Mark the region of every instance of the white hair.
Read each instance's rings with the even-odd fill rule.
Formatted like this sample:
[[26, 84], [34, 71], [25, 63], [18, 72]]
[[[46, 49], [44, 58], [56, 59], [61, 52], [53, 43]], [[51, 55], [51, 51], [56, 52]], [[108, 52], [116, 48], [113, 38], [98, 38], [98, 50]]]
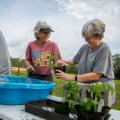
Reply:
[[105, 25], [102, 21], [97, 19], [94, 19], [89, 21], [83, 26], [82, 33], [83, 38], [84, 37], [88, 37], [93, 36], [102, 38], [104, 35], [105, 29]]

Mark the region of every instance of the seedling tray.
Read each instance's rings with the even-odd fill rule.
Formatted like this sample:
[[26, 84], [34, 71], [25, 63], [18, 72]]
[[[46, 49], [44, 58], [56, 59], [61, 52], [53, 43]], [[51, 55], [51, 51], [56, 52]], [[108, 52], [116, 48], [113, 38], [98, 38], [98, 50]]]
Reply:
[[70, 111], [69, 107], [68, 109], [68, 104], [66, 103], [59, 102], [47, 99], [45, 100], [36, 101], [32, 102], [27, 102], [29, 103], [25, 104], [25, 111], [31, 113], [47, 120], [73, 120], [73, 119], [68, 117], [68, 115]]
[[[37, 101], [29, 102], [25, 104], [25, 111], [31, 113], [47, 120], [74, 120], [74, 118], [72, 118], [68, 117], [70, 112], [70, 108], [68, 107], [68, 103], [67, 103], [53, 100], [49, 99], [45, 99], [47, 100], [41, 100]], [[102, 112], [100, 113], [90, 112], [86, 112], [82, 109], [81, 108], [79, 105], [76, 105], [77, 115], [78, 119], [76, 120], [108, 120], [110, 116], [109, 113], [110, 108], [108, 107], [103, 107]]]

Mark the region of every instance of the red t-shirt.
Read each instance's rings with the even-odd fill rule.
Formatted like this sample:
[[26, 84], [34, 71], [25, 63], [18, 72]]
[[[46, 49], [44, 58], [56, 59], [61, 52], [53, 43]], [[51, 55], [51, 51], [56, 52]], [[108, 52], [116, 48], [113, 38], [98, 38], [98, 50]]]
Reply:
[[50, 40], [45, 43], [46, 44], [41, 44], [36, 40], [31, 42], [30, 42], [27, 47], [26, 52], [26, 60], [28, 60], [31, 64], [32, 65], [33, 65], [35, 72], [33, 73], [41, 75], [47, 75], [51, 74], [50, 61], [49, 57], [50, 58], [54, 53], [57, 57], [57, 61], [58, 60], [62, 59], [57, 45], [55, 42], [51, 41]]

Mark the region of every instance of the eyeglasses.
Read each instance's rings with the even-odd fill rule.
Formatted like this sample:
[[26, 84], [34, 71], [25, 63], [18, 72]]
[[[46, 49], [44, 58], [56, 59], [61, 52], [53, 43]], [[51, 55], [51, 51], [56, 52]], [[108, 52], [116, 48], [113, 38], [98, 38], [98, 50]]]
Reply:
[[90, 36], [92, 37], [85, 37], [86, 40], [90, 40], [95, 36]]

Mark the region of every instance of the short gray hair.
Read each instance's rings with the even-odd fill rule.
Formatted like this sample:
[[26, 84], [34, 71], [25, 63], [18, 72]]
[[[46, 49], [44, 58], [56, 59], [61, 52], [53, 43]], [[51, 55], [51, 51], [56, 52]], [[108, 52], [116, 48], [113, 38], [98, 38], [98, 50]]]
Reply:
[[93, 36], [102, 39], [100, 38], [104, 37], [105, 28], [105, 24], [100, 20], [96, 19], [95, 19], [88, 21], [83, 27], [82, 32], [82, 36], [85, 37], [89, 37]]

